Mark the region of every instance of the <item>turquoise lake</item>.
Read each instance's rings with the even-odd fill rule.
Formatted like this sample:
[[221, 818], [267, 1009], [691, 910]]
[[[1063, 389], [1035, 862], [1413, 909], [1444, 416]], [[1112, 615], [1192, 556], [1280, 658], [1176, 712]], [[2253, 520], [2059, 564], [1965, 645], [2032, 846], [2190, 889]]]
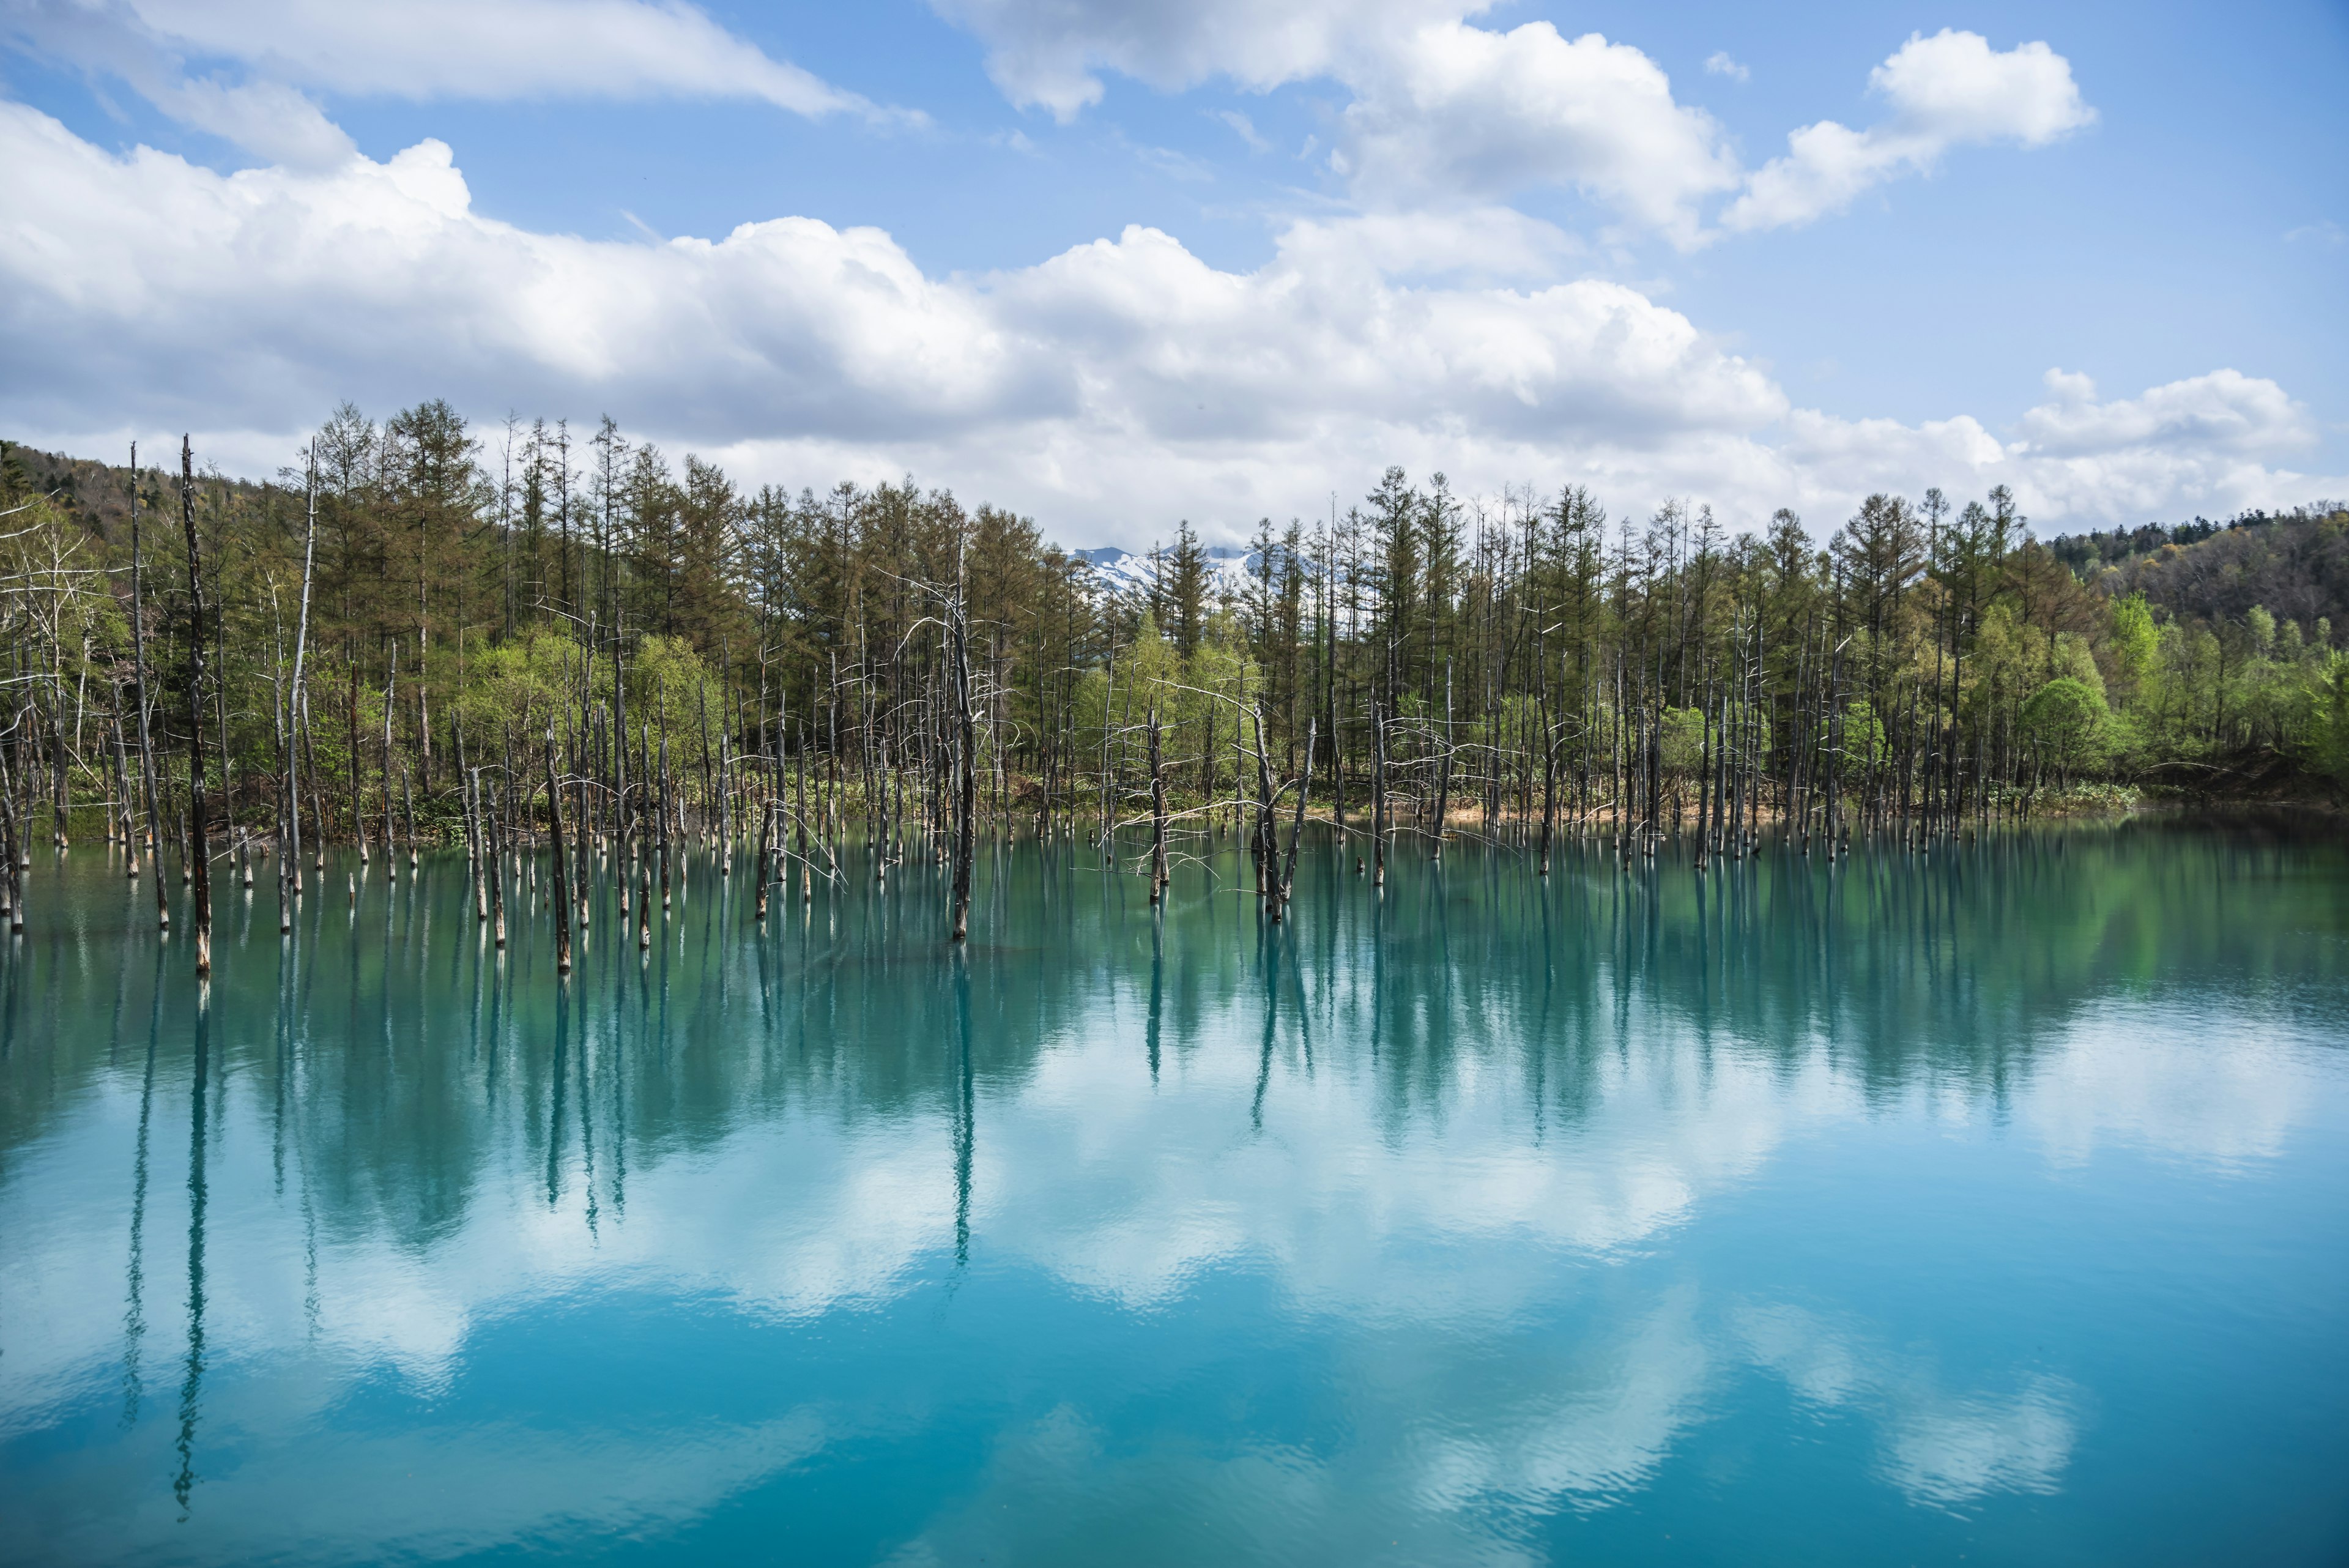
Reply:
[[1361, 843], [1308, 838], [1288, 920], [1262, 921], [1228, 838], [1181, 863], [1164, 911], [1084, 846], [985, 847], [968, 953], [947, 950], [942, 869], [924, 859], [877, 885], [863, 851], [843, 852], [843, 878], [752, 920], [748, 857], [726, 878], [701, 855], [641, 954], [602, 888], [576, 974], [558, 984], [544, 920], [522, 915], [502, 958], [474, 918], [462, 855], [433, 855], [393, 885], [337, 857], [282, 940], [270, 873], [221, 894], [215, 979], [199, 993], [186, 937], [158, 942], [151, 890], [97, 846], [34, 855], [27, 932], [0, 961], [0, 1547], [9, 1563], [1659, 1563], [2336, 1564], [2349, 1559], [2349, 852], [2323, 824], [2147, 817], [1997, 833], [1925, 855], [1864, 846], [1837, 865], [1778, 849], [1704, 873], [1569, 847], [1545, 883], [1517, 852], [1401, 846], [1382, 897], [1353, 868]]

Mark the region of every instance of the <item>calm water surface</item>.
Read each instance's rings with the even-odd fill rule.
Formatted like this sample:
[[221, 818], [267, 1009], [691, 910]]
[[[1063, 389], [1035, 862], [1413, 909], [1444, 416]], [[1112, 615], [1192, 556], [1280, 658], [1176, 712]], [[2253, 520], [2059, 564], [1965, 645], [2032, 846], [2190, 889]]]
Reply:
[[1092, 855], [1024, 846], [983, 856], [970, 952], [947, 955], [935, 867], [783, 899], [760, 935], [744, 885], [697, 862], [649, 955], [622, 942], [607, 901], [567, 988], [528, 921], [502, 961], [481, 938], [457, 857], [349, 900], [340, 863], [281, 945], [273, 888], [228, 889], [208, 997], [102, 849], [36, 857], [30, 932], [0, 966], [0, 1548], [10, 1563], [724, 1562], [960, 1563], [2338, 1563], [2349, 1556], [2349, 857], [2322, 830], [2141, 821], [2016, 835], [1929, 859], [1866, 852], [1838, 868], [1779, 855], [1703, 877], [1568, 855], [1545, 888], [1520, 857], [1457, 847], [1439, 872], [1405, 851], [1382, 900], [1330, 844], [1309, 845], [1289, 922], [1260, 925], [1226, 856], [1183, 867], [1164, 917]]

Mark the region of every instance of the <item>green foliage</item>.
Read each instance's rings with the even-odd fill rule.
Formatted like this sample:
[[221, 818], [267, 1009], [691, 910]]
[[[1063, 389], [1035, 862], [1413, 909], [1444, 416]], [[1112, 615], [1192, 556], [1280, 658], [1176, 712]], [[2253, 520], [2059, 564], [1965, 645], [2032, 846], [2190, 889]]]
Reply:
[[[1861, 769], [1884, 763], [1890, 756], [1885, 727], [1870, 702], [1863, 699], [1847, 704], [1841, 729], [1840, 742], [1845, 770]], [[1834, 744], [1833, 736], [1823, 734], [1822, 744]]]
[[1255, 743], [1254, 711], [1265, 693], [1261, 673], [1245, 653], [1239, 625], [1225, 613], [1208, 618], [1198, 645], [1187, 658], [1160, 633], [1154, 614], [1143, 612], [1132, 639], [1117, 648], [1113, 671], [1108, 663], [1086, 671], [1077, 686], [1072, 714], [1081, 765], [1097, 771], [1105, 753], [1112, 774], [1136, 792], [1147, 787], [1148, 722], [1154, 711], [1161, 728], [1161, 755], [1174, 791], [1183, 795], [1202, 788], [1210, 768], [1228, 790], [1239, 763], [1235, 742]]
[[528, 741], [555, 714], [568, 687], [570, 673], [584, 667], [580, 650], [572, 639], [551, 628], [538, 628], [474, 655], [458, 701], [460, 721], [477, 746], [487, 745], [502, 732]]
[[2336, 651], [2327, 654], [2311, 684], [2308, 720], [2301, 734], [2305, 756], [2314, 768], [2338, 783], [2349, 785], [2349, 654]]
[[1667, 708], [1659, 722], [1662, 764], [1668, 772], [1682, 775], [1694, 775], [1703, 763], [1705, 720], [1701, 711], [1693, 708]]
[[2101, 691], [2075, 677], [2064, 676], [2046, 682], [2024, 702], [2020, 715], [2023, 731], [2064, 779], [2069, 778], [2100, 756], [2107, 709]]
[[2114, 667], [2123, 690], [2132, 693], [2153, 671], [2158, 649], [2158, 637], [2152, 614], [2142, 593], [2116, 597], [2111, 602], [2108, 633]]

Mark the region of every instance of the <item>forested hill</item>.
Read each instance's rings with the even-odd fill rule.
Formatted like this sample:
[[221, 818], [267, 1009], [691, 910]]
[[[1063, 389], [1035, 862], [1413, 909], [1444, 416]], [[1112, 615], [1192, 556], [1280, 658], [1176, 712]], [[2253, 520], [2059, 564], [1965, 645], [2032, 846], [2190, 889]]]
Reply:
[[2209, 623], [2242, 623], [2255, 607], [2312, 632], [2320, 619], [2349, 631], [2349, 504], [2333, 502], [2302, 507], [2287, 513], [2247, 512], [2222, 524], [2199, 518], [2167, 528], [2160, 524], [2057, 537], [2049, 547], [2087, 584], [2109, 595], [2142, 594], [2149, 605], [2174, 618]]
[[[109, 536], [127, 520], [130, 491], [127, 450], [119, 461], [110, 462], [46, 452], [11, 441], [0, 441], [0, 493], [18, 498], [34, 494], [47, 497], [94, 532]], [[158, 447], [140, 452], [143, 493], [160, 500], [166, 485], [176, 487], [178, 473], [177, 449], [168, 453]], [[202, 482], [248, 502], [258, 495], [260, 485], [200, 470]]]

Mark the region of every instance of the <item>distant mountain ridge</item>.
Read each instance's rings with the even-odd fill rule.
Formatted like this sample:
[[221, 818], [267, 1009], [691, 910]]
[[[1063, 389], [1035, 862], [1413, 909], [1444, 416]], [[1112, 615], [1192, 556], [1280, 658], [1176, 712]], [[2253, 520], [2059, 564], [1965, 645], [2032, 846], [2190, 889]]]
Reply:
[[[1109, 545], [1072, 551], [1072, 556], [1086, 563], [1104, 587], [1117, 594], [1146, 594], [1154, 587], [1162, 559]], [[1230, 546], [1214, 546], [1204, 549], [1210, 597], [1244, 594], [1258, 566], [1258, 553]]]

